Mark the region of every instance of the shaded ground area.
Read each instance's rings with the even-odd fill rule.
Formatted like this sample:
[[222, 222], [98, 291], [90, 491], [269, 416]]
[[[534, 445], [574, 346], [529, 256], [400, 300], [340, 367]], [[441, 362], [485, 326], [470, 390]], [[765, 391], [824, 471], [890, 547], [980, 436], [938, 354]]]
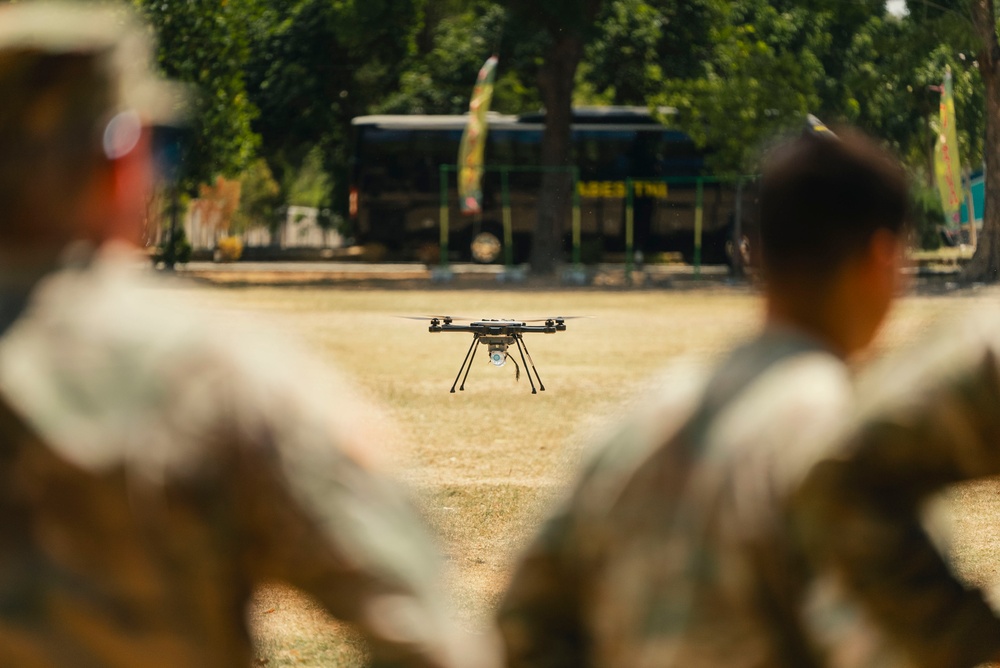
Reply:
[[[624, 265], [612, 263], [575, 267], [567, 266], [552, 277], [534, 277], [522, 266], [509, 268], [471, 263], [455, 263], [446, 268], [415, 263], [302, 262], [246, 262], [228, 263], [195, 262], [177, 267], [177, 275], [204, 285], [234, 287], [290, 286], [299, 287], [360, 287], [404, 290], [421, 289], [439, 290], [494, 289], [543, 290], [583, 289], [637, 289], [699, 290], [709, 287], [751, 287], [755, 281], [752, 269], [744, 278], [734, 278], [728, 265], [708, 265], [699, 267], [678, 263]], [[959, 273], [969, 253], [962, 249], [944, 249], [939, 251], [922, 251], [913, 255], [908, 273], [911, 277], [912, 291], [917, 294], [940, 294], [966, 288], [959, 283]]]
[[[382, 405], [402, 428], [403, 437], [390, 458], [397, 474], [410, 484], [429, 523], [439, 535], [451, 574], [450, 583], [457, 610], [469, 628], [480, 627], [492, 614], [519, 548], [536, 530], [541, 517], [572, 480], [584, 450], [595, 434], [627, 412], [659, 369], [683, 356], [709, 363], [759, 324], [757, 299], [751, 287], [704, 283], [681, 290], [601, 290], [589, 288], [498, 287], [493, 281], [484, 288], [434, 285], [411, 289], [380, 289], [367, 284], [317, 287], [249, 287], [193, 286], [180, 281], [168, 289], [183, 292], [219, 314], [250, 317], [301, 341], [344, 372], [360, 392]], [[298, 594], [276, 586], [261, 590], [251, 608], [260, 666], [362, 666], [363, 650], [357, 639]], [[500, 318], [590, 314], [593, 318], [569, 321], [568, 332], [526, 339], [547, 391], [532, 396], [525, 378], [516, 383], [511, 365], [498, 369], [477, 358], [464, 393], [448, 393], [470, 341], [468, 334], [428, 334], [426, 324], [393, 316], [431, 313]], [[993, 584], [997, 579], [996, 545], [1000, 540], [1000, 486], [991, 481], [954, 489], [944, 513], [953, 518], [956, 566], [972, 582]], [[971, 289], [910, 296], [895, 310], [873, 356], [904, 346], [928, 331], [935, 321], [953, 319], [969, 308], [996, 308], [997, 292]]]
[[568, 267], [554, 277], [538, 278], [530, 276], [525, 267], [506, 268], [500, 265], [486, 265], [470, 263], [456, 263], [445, 268], [414, 263], [298, 262], [249, 262], [229, 263], [196, 262], [177, 267], [177, 274], [210, 285], [253, 287], [265, 285], [288, 286], [362, 285], [367, 287], [404, 288], [433, 287], [443, 289], [491, 288], [515, 286], [522, 289], [538, 289], [587, 286], [601, 287], [654, 286], [661, 287], [690, 286], [702, 283], [724, 283], [729, 281], [729, 269], [724, 266], [694, 267], [682, 264], [638, 265], [608, 264], [585, 266], [578, 269]]

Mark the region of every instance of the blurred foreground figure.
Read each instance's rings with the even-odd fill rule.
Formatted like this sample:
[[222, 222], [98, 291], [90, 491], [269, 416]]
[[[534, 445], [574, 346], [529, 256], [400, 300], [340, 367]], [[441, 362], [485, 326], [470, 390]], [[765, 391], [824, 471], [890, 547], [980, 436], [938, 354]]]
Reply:
[[571, 495], [524, 556], [498, 614], [511, 666], [754, 667], [833, 665], [891, 665], [891, 653], [846, 600], [813, 590], [802, 550], [791, 534], [790, 496], [822, 452], [808, 445], [841, 419], [854, 393], [844, 359], [870, 344], [899, 286], [908, 195], [906, 178], [897, 161], [852, 131], [840, 137], [816, 126], [810, 132], [774, 150], [764, 166], [760, 195], [760, 224], [766, 312], [763, 331], [730, 353], [706, 379], [675, 372], [647, 410], [624, 424], [598, 451]]
[[836, 457], [817, 465], [804, 484], [797, 503], [804, 539], [823, 571], [830, 571], [835, 582], [865, 604], [873, 619], [921, 666], [957, 668], [1000, 661], [1000, 623], [979, 590], [969, 589], [958, 580], [921, 525], [923, 503], [952, 483], [1000, 475], [1000, 319], [994, 311], [971, 315], [947, 327], [926, 342], [879, 365], [867, 378], [859, 395], [857, 419], [840, 437], [844, 444]]
[[152, 176], [148, 127], [172, 111], [168, 87], [150, 74], [143, 30], [120, 11], [79, 4], [21, 4], [0, 7], [0, 665], [27, 668], [50, 666], [249, 666], [253, 656], [245, 614], [255, 584], [283, 580], [309, 593], [334, 616], [357, 624], [368, 639], [376, 666], [481, 666], [457, 640], [443, 605], [436, 551], [415, 514], [393, 484], [371, 471], [362, 454], [384, 445], [365, 432], [348, 393], [279, 346], [247, 345], [245, 331], [224, 338], [131, 269], [140, 264], [126, 245], [137, 236]]

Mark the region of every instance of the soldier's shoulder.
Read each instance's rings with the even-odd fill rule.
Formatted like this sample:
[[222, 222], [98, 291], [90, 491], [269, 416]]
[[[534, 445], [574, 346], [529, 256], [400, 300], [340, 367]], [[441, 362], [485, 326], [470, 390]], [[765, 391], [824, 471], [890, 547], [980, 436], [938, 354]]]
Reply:
[[930, 401], [929, 396], [956, 384], [966, 383], [973, 377], [998, 366], [1000, 358], [1000, 310], [979, 308], [963, 311], [946, 319], [931, 323], [926, 334], [911, 344], [892, 351], [866, 368], [859, 376], [858, 385], [862, 411], [865, 415], [887, 409], [889, 405], [915, 404]]
[[584, 454], [584, 460], [573, 494], [573, 502], [582, 512], [602, 512], [639, 468], [656, 452], [670, 443], [698, 406], [709, 378], [710, 367], [696, 360], [686, 359], [674, 362], [651, 379], [641, 391], [625, 416], [607, 425], [592, 438]]
[[144, 451], [179, 453], [179, 441], [197, 446], [198, 438], [223, 429], [248, 436], [247, 443], [260, 440], [252, 434], [280, 434], [287, 443], [301, 443], [320, 451], [335, 444], [359, 453], [365, 452], [362, 423], [367, 414], [334, 372], [305, 353], [296, 341], [262, 332], [258, 322], [244, 321], [230, 309], [189, 287], [155, 279], [124, 257], [103, 257], [79, 267], [70, 266], [46, 279], [36, 290], [25, 313], [0, 340], [0, 389], [36, 430], [80, 464], [96, 467], [117, 461], [127, 452], [139, 424], [149, 440]]

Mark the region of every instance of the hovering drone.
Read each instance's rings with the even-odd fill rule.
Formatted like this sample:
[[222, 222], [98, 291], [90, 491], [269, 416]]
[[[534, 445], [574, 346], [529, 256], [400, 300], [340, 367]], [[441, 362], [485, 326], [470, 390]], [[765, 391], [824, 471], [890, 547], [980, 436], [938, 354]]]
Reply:
[[[490, 363], [497, 367], [503, 367], [509, 359], [516, 367], [516, 380], [520, 375], [520, 367], [508, 351], [509, 346], [516, 346], [521, 358], [532, 389], [532, 394], [537, 394], [534, 380], [538, 380], [538, 389], [545, 390], [523, 338], [523, 333], [537, 333], [552, 334], [566, 330], [565, 320], [570, 317], [555, 317], [536, 320], [521, 321], [505, 319], [484, 319], [463, 324], [456, 324], [451, 316], [429, 316], [421, 319], [429, 319], [430, 324], [428, 331], [432, 333], [447, 332], [464, 332], [473, 334], [473, 340], [451, 388], [450, 392], [454, 393], [460, 377], [462, 381], [459, 391], [464, 391], [464, 386], [477, 350], [477, 343], [487, 346]], [[543, 323], [537, 326], [528, 323]]]

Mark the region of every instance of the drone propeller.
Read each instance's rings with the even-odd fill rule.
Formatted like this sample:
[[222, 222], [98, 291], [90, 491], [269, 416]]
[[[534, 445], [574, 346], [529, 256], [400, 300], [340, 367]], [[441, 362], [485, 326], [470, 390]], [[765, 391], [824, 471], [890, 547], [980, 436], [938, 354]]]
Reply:
[[593, 318], [596, 316], [582, 315], [575, 315], [571, 316], [556, 316], [545, 318], [540, 318], [523, 320], [523, 322], [536, 322], [559, 321], [563, 321], [573, 319], [586, 319]]
[[437, 320], [449, 323], [456, 320], [463, 321], [470, 321], [474, 319], [462, 316], [434, 315], [416, 316], [398, 315], [394, 317], [413, 320], [426, 321], [430, 321]]

